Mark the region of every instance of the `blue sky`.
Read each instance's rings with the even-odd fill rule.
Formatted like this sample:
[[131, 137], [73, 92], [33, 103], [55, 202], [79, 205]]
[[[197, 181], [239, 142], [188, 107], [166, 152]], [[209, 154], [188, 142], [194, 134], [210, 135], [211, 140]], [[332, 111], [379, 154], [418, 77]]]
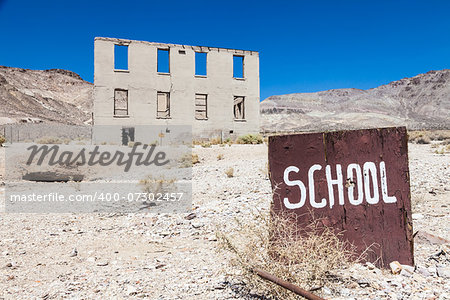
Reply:
[[450, 1], [445, 0], [409, 1], [366, 1], [362, 0], [348, 1], [193, 1], [94, 1], [52, 1], [0, 0], [0, 65], [34, 69], [63, 68], [79, 73], [85, 80], [93, 82], [93, 45], [95, 36], [115, 37], [151, 41], [255, 50], [260, 52], [261, 100], [271, 95], [351, 87], [365, 89], [432, 70], [450, 68]]

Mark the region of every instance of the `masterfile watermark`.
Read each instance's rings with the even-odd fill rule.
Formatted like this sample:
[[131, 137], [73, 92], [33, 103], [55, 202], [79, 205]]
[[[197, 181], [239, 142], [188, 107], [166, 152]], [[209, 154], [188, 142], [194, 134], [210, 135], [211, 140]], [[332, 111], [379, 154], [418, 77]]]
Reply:
[[187, 126], [170, 126], [166, 125], [156, 126], [66, 126], [43, 124], [28, 126], [15, 125], [5, 130], [11, 137], [5, 148], [5, 212], [47, 213], [88, 212], [117, 213], [158, 213], [187, 212], [191, 209], [192, 187], [191, 181], [192, 175], [192, 147], [191, 128]]
[[[137, 142], [133, 146], [130, 152], [126, 153], [118, 150], [113, 153], [109, 151], [99, 151], [100, 146], [95, 146], [92, 152], [84, 148], [76, 152], [74, 151], [64, 151], [60, 152], [60, 147], [56, 145], [50, 147], [47, 145], [32, 145], [26, 149], [31, 152], [27, 161], [26, 164], [29, 165], [33, 164], [35, 158], [39, 154], [36, 165], [41, 166], [48, 155], [49, 155], [47, 164], [50, 166], [61, 165], [69, 166], [74, 165], [80, 166], [84, 165], [93, 166], [98, 165], [106, 167], [115, 163], [119, 166], [124, 166], [124, 172], [128, 172], [133, 164], [133, 163], [137, 166], [149, 166], [153, 164], [156, 166], [163, 166], [169, 163], [165, 152], [161, 151], [154, 153], [156, 146], [144, 144]], [[142, 146], [142, 152], [138, 151], [139, 146]]]

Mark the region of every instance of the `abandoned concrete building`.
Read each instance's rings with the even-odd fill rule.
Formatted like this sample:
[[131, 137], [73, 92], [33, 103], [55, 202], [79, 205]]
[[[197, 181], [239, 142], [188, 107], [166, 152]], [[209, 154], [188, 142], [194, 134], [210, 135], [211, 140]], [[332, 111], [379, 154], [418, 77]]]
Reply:
[[218, 136], [225, 137], [259, 132], [259, 53], [254, 51], [228, 49], [222, 48], [168, 44], [110, 38], [96, 37], [95, 43], [94, 102], [94, 125], [114, 125], [128, 127], [139, 125], [188, 125], [192, 127], [193, 136], [198, 138]]

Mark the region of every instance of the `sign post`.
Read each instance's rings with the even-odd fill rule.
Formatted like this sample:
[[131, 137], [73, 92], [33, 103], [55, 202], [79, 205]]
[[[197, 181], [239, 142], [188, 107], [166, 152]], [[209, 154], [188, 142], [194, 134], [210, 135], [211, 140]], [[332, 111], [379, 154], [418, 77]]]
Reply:
[[391, 261], [398, 261], [402, 264], [414, 265], [412, 225], [410, 197], [407, 140], [406, 127], [390, 128], [274, 136], [269, 137], [269, 160], [270, 174], [273, 191], [273, 202], [272, 207], [275, 214], [280, 213], [292, 212], [298, 216], [299, 225], [306, 227], [313, 217], [320, 220], [323, 225], [332, 228], [337, 232], [342, 232], [342, 238], [354, 244], [360, 254], [371, 247], [367, 254], [367, 261], [375, 262], [380, 266], [387, 267]]

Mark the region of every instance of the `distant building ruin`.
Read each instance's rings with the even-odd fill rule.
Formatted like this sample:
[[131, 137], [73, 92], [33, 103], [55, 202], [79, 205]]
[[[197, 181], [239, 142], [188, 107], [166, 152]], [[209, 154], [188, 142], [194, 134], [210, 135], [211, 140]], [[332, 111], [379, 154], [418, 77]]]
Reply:
[[226, 49], [222, 48], [168, 44], [110, 38], [96, 37], [95, 42], [94, 104], [94, 125], [115, 125], [129, 127], [136, 125], [191, 125], [194, 137], [233, 136], [250, 133], [258, 133], [260, 128], [259, 111], [259, 53], [254, 51]]

